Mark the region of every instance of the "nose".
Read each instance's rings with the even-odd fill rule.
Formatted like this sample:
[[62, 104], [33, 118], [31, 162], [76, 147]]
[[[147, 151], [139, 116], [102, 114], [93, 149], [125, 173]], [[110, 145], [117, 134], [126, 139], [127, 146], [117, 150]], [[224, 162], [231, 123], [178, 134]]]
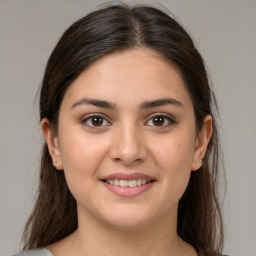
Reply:
[[113, 161], [123, 163], [124, 165], [131, 166], [143, 161], [147, 157], [147, 152], [144, 139], [138, 127], [136, 125], [126, 124], [128, 123], [116, 127], [112, 140], [110, 149], [109, 154]]

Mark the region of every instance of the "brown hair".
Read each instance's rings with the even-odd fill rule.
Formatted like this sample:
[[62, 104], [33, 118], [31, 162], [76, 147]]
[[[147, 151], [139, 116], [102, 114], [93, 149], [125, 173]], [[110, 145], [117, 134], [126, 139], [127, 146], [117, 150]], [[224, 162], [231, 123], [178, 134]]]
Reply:
[[[53, 51], [48, 61], [42, 83], [40, 99], [40, 119], [48, 118], [52, 127], [56, 128], [58, 124], [58, 114], [63, 97], [68, 87], [79, 75], [83, 71], [96, 60], [105, 55], [117, 51], [122, 51], [137, 47], [147, 47], [160, 53], [171, 63], [177, 66], [180, 71], [192, 99], [195, 112], [196, 129], [200, 130], [205, 115], [209, 114], [213, 115], [213, 132], [203, 164], [200, 171], [192, 173], [188, 186], [179, 203], [177, 233], [183, 239], [204, 255], [211, 256], [220, 255], [223, 244], [223, 230], [222, 219], [217, 194], [217, 186], [219, 154], [219, 145], [214, 111], [216, 104], [214, 96], [209, 86], [208, 78], [203, 59], [195, 47], [192, 40], [185, 30], [172, 18], [164, 12], [152, 7], [139, 5], [131, 7], [124, 4], [120, 5], [111, 5], [91, 13], [73, 24], [66, 30]], [[24, 230], [24, 249], [29, 249], [43, 247], [62, 239], [77, 229], [77, 215], [76, 202], [67, 186], [63, 172], [56, 171], [52, 165], [52, 160], [45, 143], [42, 154], [39, 188], [37, 202]]]

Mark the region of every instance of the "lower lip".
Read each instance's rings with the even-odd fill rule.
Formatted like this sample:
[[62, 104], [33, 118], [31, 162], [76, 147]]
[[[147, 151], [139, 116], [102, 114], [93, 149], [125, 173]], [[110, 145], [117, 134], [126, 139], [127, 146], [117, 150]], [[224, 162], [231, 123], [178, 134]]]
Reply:
[[147, 191], [153, 186], [155, 182], [151, 182], [140, 186], [132, 187], [123, 187], [110, 184], [106, 183], [107, 182], [102, 182], [105, 186], [109, 190], [117, 195], [127, 197], [131, 197], [139, 195]]

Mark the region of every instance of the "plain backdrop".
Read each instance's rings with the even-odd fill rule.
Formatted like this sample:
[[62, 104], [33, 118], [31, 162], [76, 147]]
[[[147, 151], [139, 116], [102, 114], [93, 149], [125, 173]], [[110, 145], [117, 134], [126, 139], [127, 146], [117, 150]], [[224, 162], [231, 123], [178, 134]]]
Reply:
[[[42, 140], [39, 124], [37, 91], [41, 81], [46, 62], [53, 48], [64, 31], [71, 23], [93, 10], [106, 1], [66, 0], [0, 0], [0, 256], [11, 255], [21, 249], [21, 236], [25, 222], [33, 206], [36, 190], [40, 150]], [[160, 0], [156, 6], [163, 5], [171, 11], [189, 32], [192, 36], [207, 65], [219, 103], [221, 118], [221, 130], [228, 183], [227, 196], [223, 209], [226, 232], [225, 252], [232, 256], [256, 256], [256, 230], [256, 123], [256, 0]], [[142, 3], [156, 3], [147, 1], [140, 1]], [[139, 1], [129, 1], [138, 3]]]

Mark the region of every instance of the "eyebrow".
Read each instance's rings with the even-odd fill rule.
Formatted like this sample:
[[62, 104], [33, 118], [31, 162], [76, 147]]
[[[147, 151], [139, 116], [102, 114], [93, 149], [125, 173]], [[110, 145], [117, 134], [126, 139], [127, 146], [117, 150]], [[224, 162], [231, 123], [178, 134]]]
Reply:
[[175, 99], [171, 98], [166, 98], [164, 99], [159, 99], [151, 101], [147, 101], [141, 104], [140, 109], [145, 109], [149, 108], [162, 106], [169, 105], [173, 105], [181, 107], [183, 107], [183, 104], [179, 101]]
[[[92, 105], [97, 107], [111, 109], [115, 110], [117, 109], [117, 105], [114, 103], [103, 100], [95, 99], [84, 98], [74, 103], [71, 108], [73, 109], [74, 108], [80, 105], [86, 104], [87, 105]], [[168, 105], [172, 105], [176, 106], [183, 107], [183, 104], [179, 101], [175, 99], [171, 98], [165, 98], [163, 99], [158, 99], [156, 100], [143, 102], [140, 106], [139, 109], [147, 109], [149, 108], [163, 106]]]
[[86, 104], [87, 105], [93, 105], [97, 107], [111, 109], [117, 109], [117, 108], [116, 104], [106, 101], [97, 99], [92, 99], [84, 98], [80, 100], [73, 104], [71, 108], [73, 109], [74, 108], [80, 105]]

